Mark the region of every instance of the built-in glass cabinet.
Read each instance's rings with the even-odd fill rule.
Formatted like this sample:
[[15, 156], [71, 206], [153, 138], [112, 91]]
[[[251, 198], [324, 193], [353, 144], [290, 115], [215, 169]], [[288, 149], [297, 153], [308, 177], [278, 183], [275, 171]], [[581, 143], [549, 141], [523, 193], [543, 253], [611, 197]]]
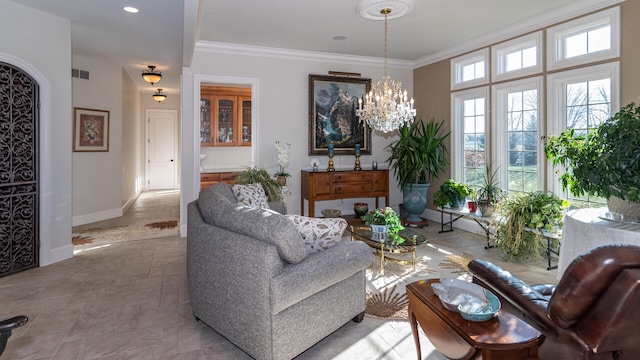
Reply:
[[200, 136], [200, 141], [202, 146], [251, 146], [252, 131], [251, 114], [252, 109], [251, 96], [251, 88], [247, 87], [212, 86], [202, 86], [201, 91]]

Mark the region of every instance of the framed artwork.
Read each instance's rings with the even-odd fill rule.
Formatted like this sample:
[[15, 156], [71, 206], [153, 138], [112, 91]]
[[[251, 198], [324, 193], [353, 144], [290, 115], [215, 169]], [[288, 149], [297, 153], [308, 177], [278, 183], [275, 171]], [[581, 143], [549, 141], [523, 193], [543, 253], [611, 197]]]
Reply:
[[309, 75], [309, 130], [308, 139], [309, 143], [308, 150], [309, 155], [328, 155], [328, 145], [333, 144], [335, 155], [353, 155], [356, 145], [360, 145], [360, 154], [371, 155], [371, 130], [364, 122], [360, 122], [355, 112], [358, 107], [358, 99], [362, 99], [370, 89], [371, 83], [370, 79], [346, 77], [315, 75]]
[[73, 152], [104, 152], [109, 151], [109, 111], [80, 108], [74, 108], [74, 123]]

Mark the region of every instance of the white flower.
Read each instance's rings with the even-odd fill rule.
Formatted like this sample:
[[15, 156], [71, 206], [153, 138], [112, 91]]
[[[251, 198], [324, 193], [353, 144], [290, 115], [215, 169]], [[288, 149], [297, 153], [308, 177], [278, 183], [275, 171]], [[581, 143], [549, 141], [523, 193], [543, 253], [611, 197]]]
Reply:
[[287, 143], [285, 147], [280, 144], [280, 141], [276, 141], [275, 146], [278, 151], [278, 162], [281, 168], [283, 169], [287, 167], [289, 163], [290, 143]]

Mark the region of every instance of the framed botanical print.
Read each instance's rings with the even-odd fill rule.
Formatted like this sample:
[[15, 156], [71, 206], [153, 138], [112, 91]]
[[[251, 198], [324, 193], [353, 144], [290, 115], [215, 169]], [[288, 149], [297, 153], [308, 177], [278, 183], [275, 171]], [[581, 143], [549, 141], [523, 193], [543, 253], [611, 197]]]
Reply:
[[360, 122], [355, 112], [358, 107], [358, 99], [362, 99], [370, 89], [371, 83], [370, 79], [346, 77], [315, 75], [309, 75], [309, 133], [308, 138], [309, 144], [308, 151], [309, 155], [327, 154], [329, 145], [333, 143], [334, 155], [353, 155], [357, 144], [361, 154], [371, 154], [371, 130], [364, 122]]
[[73, 152], [104, 152], [109, 151], [109, 111], [80, 108], [74, 108], [74, 125]]

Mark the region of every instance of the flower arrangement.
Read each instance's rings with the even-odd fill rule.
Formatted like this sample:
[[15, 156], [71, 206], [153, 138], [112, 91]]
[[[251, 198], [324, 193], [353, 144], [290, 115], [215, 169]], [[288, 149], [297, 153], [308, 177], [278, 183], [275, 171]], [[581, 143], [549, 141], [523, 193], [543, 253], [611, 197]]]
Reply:
[[366, 225], [387, 225], [389, 229], [388, 231], [391, 236], [396, 236], [400, 230], [403, 230], [404, 228], [400, 219], [399, 215], [390, 207], [386, 207], [383, 209], [376, 209], [369, 212], [362, 216], [362, 220], [364, 221]]
[[274, 177], [290, 177], [291, 175], [285, 170], [289, 163], [290, 143], [288, 143], [284, 146], [280, 144], [280, 141], [276, 141], [275, 146], [278, 151], [278, 162], [280, 167], [278, 171], [274, 175]]

